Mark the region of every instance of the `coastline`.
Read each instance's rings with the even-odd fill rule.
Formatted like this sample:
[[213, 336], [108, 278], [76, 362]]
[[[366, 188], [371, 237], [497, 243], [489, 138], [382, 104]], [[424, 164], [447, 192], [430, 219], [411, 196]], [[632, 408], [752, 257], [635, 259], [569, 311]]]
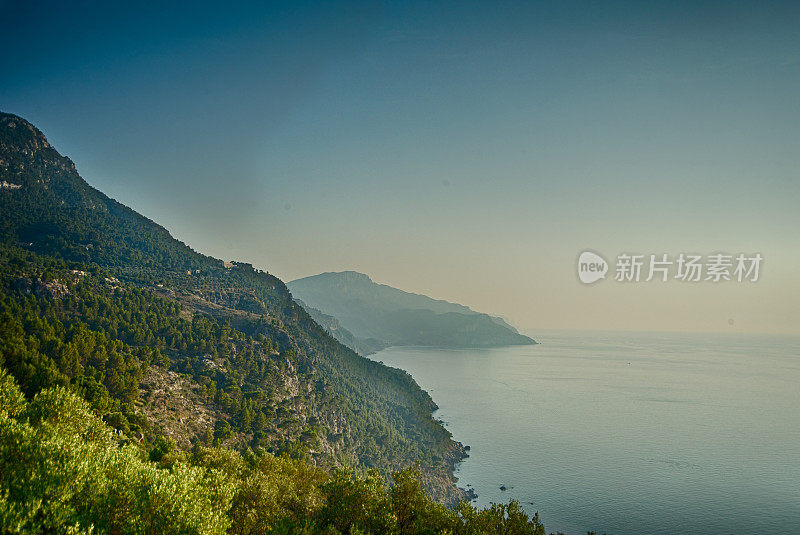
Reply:
[[[456, 471], [459, 465], [469, 457], [470, 446], [454, 439], [451, 434], [450, 443], [444, 455], [444, 459], [447, 469], [446, 484], [441, 475], [433, 473], [419, 473], [422, 482], [436, 499], [448, 507], [454, 508], [462, 499], [470, 503], [478, 498], [477, 492], [469, 485], [463, 487], [459, 485], [459, 479], [456, 475]], [[399, 345], [389, 346], [378, 351], [362, 356], [391, 367], [396, 367], [374, 357], [382, 352], [394, 349], [435, 350], [465, 351], [539, 345], [541, 342], [529, 337], [530, 343], [492, 345], [486, 346], [429, 346]], [[444, 421], [433, 416], [440, 408], [428, 390], [421, 387], [434, 403], [434, 408], [430, 415], [437, 423], [446, 429]], [[412, 375], [415, 382], [419, 384], [416, 378]]]

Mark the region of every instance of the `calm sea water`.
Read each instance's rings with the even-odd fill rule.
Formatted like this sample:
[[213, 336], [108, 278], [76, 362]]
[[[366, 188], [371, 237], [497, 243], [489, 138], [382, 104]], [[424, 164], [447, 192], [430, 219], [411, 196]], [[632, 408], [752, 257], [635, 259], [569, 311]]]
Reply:
[[470, 457], [456, 470], [460, 486], [472, 486], [478, 494], [477, 505], [518, 499], [529, 513], [538, 511], [549, 532], [628, 534], [734, 534], [794, 533], [800, 530], [800, 338], [738, 335], [582, 333], [560, 332], [536, 336], [542, 345], [479, 350], [448, 350], [424, 348], [390, 348], [371, 357], [408, 371], [441, 407], [435, 416], [443, 420], [456, 439], [471, 447]]

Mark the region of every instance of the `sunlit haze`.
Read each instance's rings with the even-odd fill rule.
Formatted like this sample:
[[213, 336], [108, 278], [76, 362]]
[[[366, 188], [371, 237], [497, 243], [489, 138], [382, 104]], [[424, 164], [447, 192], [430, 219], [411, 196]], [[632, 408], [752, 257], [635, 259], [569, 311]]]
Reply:
[[[327, 271], [355, 270], [394, 287], [460, 303], [501, 316], [531, 336], [544, 329], [589, 329], [798, 333], [800, 293], [798, 231], [800, 227], [800, 7], [795, 3], [728, 2], [485, 4], [380, 3], [271, 6], [190, 3], [182, 7], [79, 5], [0, 2], [0, 109], [31, 120], [92, 185], [157, 222], [197, 250], [217, 257], [249, 262], [287, 281]], [[758, 282], [614, 282], [614, 259], [622, 253], [762, 254], [763, 260]], [[606, 280], [588, 286], [578, 282], [576, 257], [586, 249], [601, 253], [612, 265]]]

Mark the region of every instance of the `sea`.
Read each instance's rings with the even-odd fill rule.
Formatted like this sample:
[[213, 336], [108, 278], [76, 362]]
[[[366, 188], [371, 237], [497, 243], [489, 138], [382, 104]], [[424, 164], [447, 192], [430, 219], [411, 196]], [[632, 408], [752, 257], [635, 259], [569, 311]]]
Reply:
[[732, 334], [639, 333], [558, 331], [533, 334], [539, 345], [480, 349], [443, 349], [420, 347], [393, 347], [372, 355], [373, 359], [408, 371], [439, 406], [433, 417], [441, 420], [456, 440], [470, 447], [469, 456], [455, 471], [461, 487], [474, 489], [478, 497], [472, 504], [480, 506], [517, 500], [530, 515], [538, 511], [548, 533], [625, 535], [696, 534], [786, 534], [800, 532], [800, 337]]

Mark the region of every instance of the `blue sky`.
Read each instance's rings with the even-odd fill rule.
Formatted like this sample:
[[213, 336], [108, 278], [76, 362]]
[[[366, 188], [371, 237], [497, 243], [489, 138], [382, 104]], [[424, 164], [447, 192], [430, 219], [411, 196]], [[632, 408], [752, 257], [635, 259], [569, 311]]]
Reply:
[[[797, 332], [799, 287], [796, 275], [800, 190], [800, 6], [787, 2], [315, 3], [189, 3], [120, 5], [0, 1], [0, 108], [33, 121], [91, 184], [164, 225], [176, 236], [209, 255], [249, 261], [287, 280], [329, 270], [357, 269], [376, 280], [503, 315], [532, 334], [539, 328], [675, 329]], [[603, 253], [760, 252], [765, 256], [764, 277], [755, 285], [579, 285], [574, 272], [574, 258], [586, 247]]]

